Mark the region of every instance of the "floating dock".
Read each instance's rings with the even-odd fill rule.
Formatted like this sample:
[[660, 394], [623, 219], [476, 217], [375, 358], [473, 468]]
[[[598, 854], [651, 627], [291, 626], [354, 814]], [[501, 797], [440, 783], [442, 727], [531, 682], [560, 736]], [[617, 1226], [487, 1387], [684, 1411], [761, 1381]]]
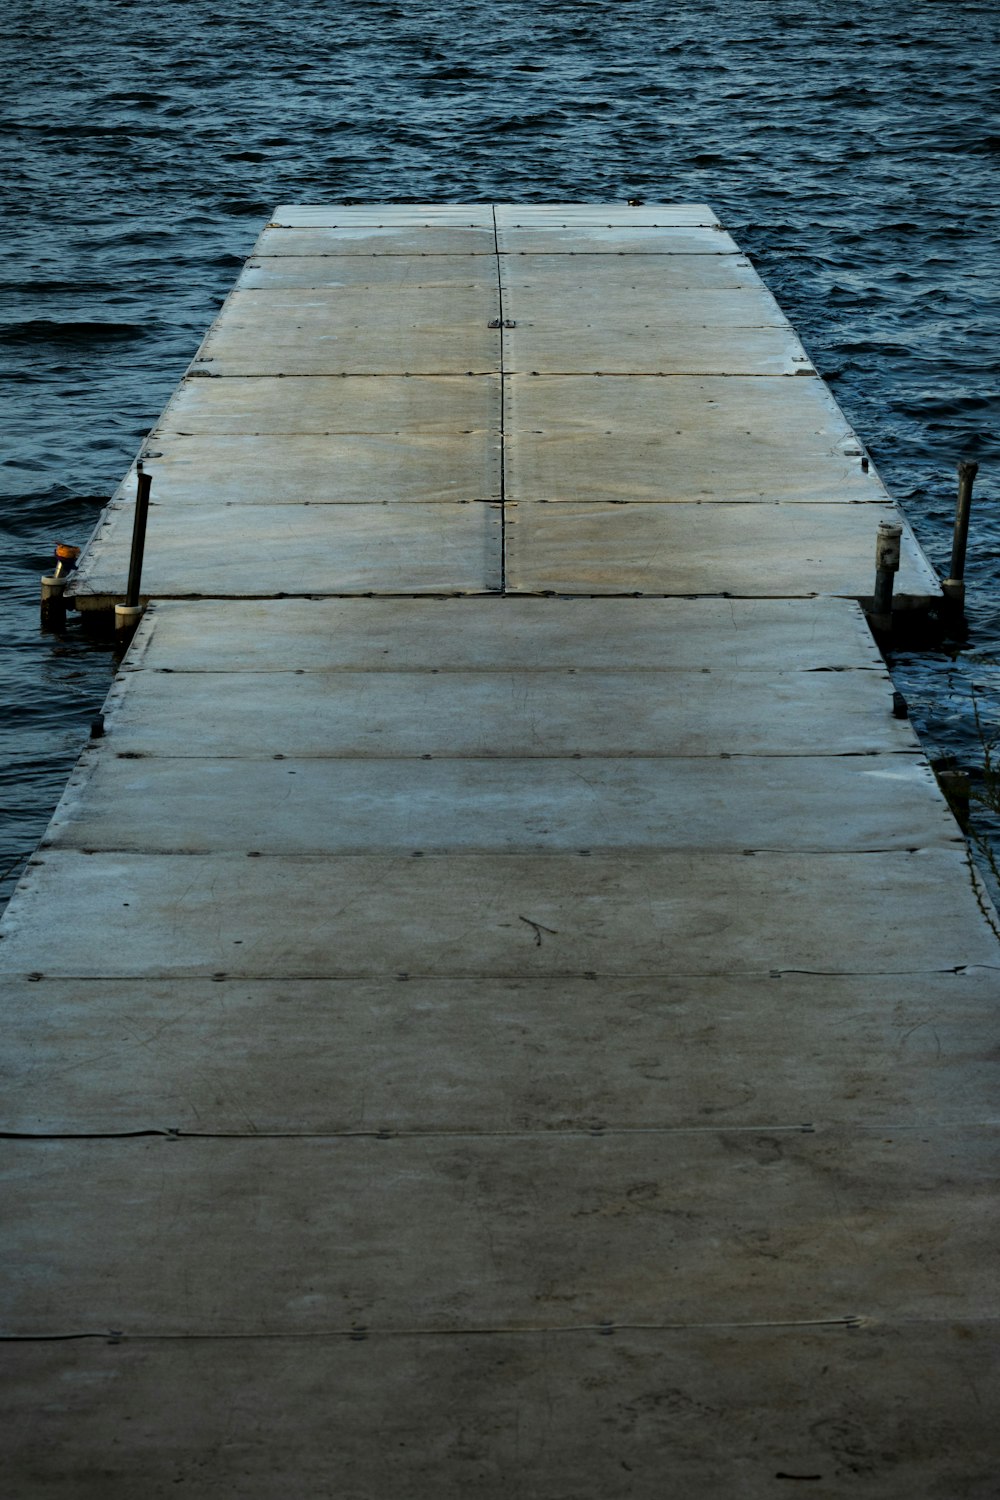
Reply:
[[[192, 1495], [211, 1500], [480, 1496], [486, 1500], [774, 1497], [804, 1480], [812, 1495], [963, 1500], [995, 1494], [996, 1116], [989, 1083], [1000, 975], [999, 922], [908, 722], [894, 717], [892, 686], [864, 618], [880, 520], [903, 523], [897, 608], [932, 605], [938, 582], [859, 442], [748, 259], [704, 206], [382, 206], [279, 209], [140, 456], [153, 480], [143, 593], [151, 602], [107, 700], [104, 735], [89, 744], [3, 921], [7, 1264], [3, 1302], [7, 1484], [18, 1499]], [[107, 612], [125, 593], [136, 470], [110, 503], [76, 573], [76, 608]]]

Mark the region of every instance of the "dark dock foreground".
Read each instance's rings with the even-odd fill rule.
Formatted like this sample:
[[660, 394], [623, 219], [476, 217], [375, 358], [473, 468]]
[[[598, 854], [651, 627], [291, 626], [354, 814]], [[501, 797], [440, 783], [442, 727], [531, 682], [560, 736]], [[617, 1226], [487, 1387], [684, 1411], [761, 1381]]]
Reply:
[[[895, 608], [931, 608], [940, 586], [867, 455], [751, 264], [704, 206], [384, 206], [279, 209], [140, 456], [153, 485], [140, 623], [93, 739], [3, 920], [5, 1256], [2, 1333], [5, 1489], [18, 1500], [483, 1498], [487, 1500], [759, 1500], [792, 1492], [870, 1500], [975, 1500], [997, 1494], [995, 1014], [1000, 990], [1000, 923], [893, 690], [865, 619], [880, 521], [903, 527]], [[125, 595], [136, 469], [108, 507], [74, 578], [76, 608], [106, 613]]]

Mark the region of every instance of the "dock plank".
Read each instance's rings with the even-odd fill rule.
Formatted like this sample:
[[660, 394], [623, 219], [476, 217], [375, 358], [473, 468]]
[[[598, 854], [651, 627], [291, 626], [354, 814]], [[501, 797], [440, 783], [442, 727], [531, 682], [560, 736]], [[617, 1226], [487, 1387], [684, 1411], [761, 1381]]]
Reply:
[[[120, 1329], [132, 1336], [235, 1336], [345, 1331], [358, 1324], [375, 1331], [573, 1328], [579, 1325], [828, 1321], [859, 1314], [910, 1319], [996, 1317], [1000, 1310], [998, 1259], [992, 1217], [999, 1126], [925, 1130], [721, 1131], [465, 1138], [140, 1139], [0, 1142], [0, 1168], [18, 1274], [0, 1295], [0, 1326], [5, 1336], [34, 1337]], [[950, 1267], [946, 1286], [933, 1272], [938, 1260]], [[46, 1207], [38, 1203], [38, 1177], [46, 1182]], [[630, 1253], [622, 1258], [623, 1219]]]
[[[79, 1476], [74, 1500], [163, 1500], [210, 1477], [213, 1500], [275, 1500], [295, 1474], [306, 1491], [357, 1500], [403, 1492], [416, 1498], [472, 1493], [484, 1500], [510, 1500], [512, 1485], [581, 1500], [662, 1500], [665, 1485], [687, 1500], [717, 1500], [720, 1495], [773, 1500], [777, 1476], [817, 1478], [833, 1500], [863, 1492], [872, 1500], [919, 1494], [923, 1500], [987, 1500], [993, 1489], [993, 1414], [1000, 1399], [992, 1327], [982, 1321], [945, 1319], [934, 1323], [874, 1322], [824, 1327], [579, 1331], [570, 1333], [269, 1339], [149, 1341], [104, 1339], [13, 1346], [7, 1400], [12, 1466], [39, 1495], [66, 1492], [66, 1473]], [[224, 1426], [218, 1411], [219, 1390], [239, 1395], [227, 1401]]]
[[284, 257], [358, 256], [367, 258], [388, 257], [427, 257], [449, 255], [494, 257], [496, 253], [496, 237], [493, 225], [476, 227], [421, 223], [395, 226], [352, 225], [295, 227], [272, 225], [263, 230], [255, 244], [252, 257], [254, 261]]
[[393, 204], [380, 203], [364, 205], [281, 205], [275, 209], [268, 227], [312, 228], [317, 226], [350, 230], [357, 227], [380, 227], [404, 229], [477, 228], [492, 231], [494, 227], [494, 212], [491, 204]]
[[494, 218], [498, 231], [522, 228], [571, 228], [585, 234], [589, 231], [611, 228], [656, 227], [707, 227], [721, 231], [721, 226], [714, 212], [705, 204], [689, 204], [571, 203], [540, 203], [494, 204]]
[[497, 247], [501, 256], [533, 255], [623, 255], [690, 256], [695, 255], [736, 257], [744, 254], [729, 234], [713, 226], [691, 227], [675, 227], [635, 226], [622, 223], [614, 226], [585, 225], [539, 220], [533, 223], [497, 225]]
[[[235, 506], [216, 503], [200, 506], [150, 506], [148, 559], [143, 574], [143, 594], [164, 598], [209, 595], [215, 597], [272, 596], [276, 593], [361, 594], [376, 590], [404, 593], [463, 593], [499, 590], [501, 581], [501, 518], [499, 508], [488, 504], [436, 503]], [[79, 599], [92, 607], [124, 597], [134, 507], [118, 502], [109, 507], [78, 572]]]
[[[658, 275], [647, 257], [621, 257], [639, 262], [638, 274], [630, 264], [622, 267], [620, 277], [592, 276], [587, 261], [577, 268], [577, 273], [558, 276], [553, 268], [540, 283], [517, 274], [523, 264], [518, 260], [512, 262], [514, 277], [504, 261], [503, 293], [517, 313], [518, 338], [509, 340], [514, 353], [531, 328], [536, 339], [548, 338], [558, 350], [562, 345], [564, 333], [581, 339], [582, 347], [602, 334], [610, 345], [615, 327], [630, 346], [648, 334], [672, 352], [690, 329], [728, 329], [737, 354], [748, 333], [769, 328], [791, 333], [790, 324], [764, 285], [746, 275], [739, 285], [720, 286], [706, 285], [703, 277], [694, 285], [675, 285]], [[708, 258], [693, 256], [683, 265], [686, 276], [690, 266]], [[718, 272], [730, 269], [712, 258], [713, 269]]]
[[499, 272], [502, 291], [521, 300], [525, 290], [540, 301], [544, 292], [550, 292], [564, 304], [570, 302], [570, 289], [576, 289], [585, 299], [607, 291], [619, 296], [624, 289], [640, 292], [649, 298], [687, 293], [747, 289], [759, 295], [767, 290], [751, 263], [742, 253], [708, 254], [669, 250], [611, 254], [601, 251], [599, 240], [593, 248], [581, 248], [577, 236], [566, 235], [564, 253], [534, 253], [524, 250], [499, 255]]
[[205, 339], [192, 367], [193, 375], [203, 370], [215, 376], [414, 375], [460, 375], [499, 372], [501, 361], [497, 338], [489, 326], [499, 318], [499, 289], [494, 277], [476, 286], [367, 286], [352, 288], [276, 288], [231, 292], [223, 313]]
[[[213, 671], [220, 674], [216, 687], [225, 692], [225, 676], [246, 670], [276, 672], [362, 670], [517, 673], [613, 669], [617, 680], [634, 671], [720, 672], [732, 675], [762, 671], [779, 678], [793, 672], [837, 672], [820, 685], [836, 694], [842, 690], [841, 673], [850, 668], [876, 671], [880, 687], [873, 688], [853, 677], [846, 679], [873, 703], [889, 686], [888, 674], [860, 608], [852, 602], [834, 599], [746, 599], [564, 598], [554, 610], [549, 600], [507, 595], [474, 600], [365, 598], [348, 600], [202, 601], [151, 605], [122, 664], [122, 671]], [[683, 708], [684, 696], [671, 693], [677, 711]], [[582, 714], [589, 706], [581, 694], [576, 706]], [[846, 700], [840, 704], [840, 715], [849, 715]]]
[[[710, 593], [755, 596], [805, 597], [822, 593], [858, 597], [860, 580], [874, 577], [874, 547], [879, 522], [897, 517], [894, 508], [817, 503], [808, 507], [808, 531], [793, 523], [787, 506], [720, 502], [694, 503], [550, 504], [532, 501], [509, 506], [506, 529], [507, 585], [509, 592], [609, 594], [628, 592], [681, 595]], [[926, 599], [936, 593], [939, 585], [908, 527], [904, 525], [901, 565], [896, 584], [898, 598]]]
[[[480, 432], [375, 434], [249, 433], [217, 435], [160, 434], [145, 460], [159, 506], [204, 506], [207, 492], [220, 505], [295, 505], [429, 503], [445, 500], [501, 500], [502, 489], [500, 437], [484, 440]], [[134, 464], [114, 497], [118, 501], [135, 501], [136, 471]]]
[[[719, 667], [697, 671], [598, 671], [587, 668], [519, 672], [427, 670], [316, 672], [288, 668], [276, 673], [230, 670], [224, 656], [212, 655], [212, 671], [196, 676], [171, 666], [168, 682], [133, 672], [113, 690], [104, 712], [115, 753], [151, 755], [363, 756], [377, 760], [389, 756], [543, 757], [706, 756], [725, 777], [719, 756], [899, 755], [919, 749], [910, 724], [891, 718], [892, 687], [885, 673], [837, 671], [765, 674]], [[788, 766], [773, 765], [770, 772], [779, 783]], [[267, 701], [270, 713], [262, 719], [257, 705]], [[158, 650], [149, 664], [166, 659]]]
[[507, 495], [512, 502], [705, 501], [772, 503], [889, 503], [889, 498], [846, 419], [822, 381], [786, 378], [777, 393], [771, 381], [753, 377], [610, 377], [513, 375], [506, 383], [505, 431], [517, 435], [507, 458]]
[[952, 814], [922, 757], [738, 757], [730, 759], [591, 755], [586, 766], [571, 758], [526, 757], [465, 759], [349, 758], [251, 758], [236, 756], [93, 758], [73, 775], [47, 833], [44, 847], [153, 853], [247, 851], [272, 854], [457, 853], [671, 850], [877, 851], [964, 845]]
[[190, 378], [181, 383], [152, 432], [152, 447], [161, 435], [172, 432], [217, 437], [235, 434], [325, 434], [500, 433], [500, 378], [463, 376], [391, 376], [371, 377], [330, 376], [294, 377]]
[[111, 1133], [150, 1130], [237, 1134], [450, 1133], [792, 1127], [803, 1124], [890, 1128], [986, 1121], [991, 1117], [998, 971], [965, 969], [960, 972], [865, 976], [783, 973], [778, 976], [536, 979], [42, 979], [5, 975], [5, 1064], [0, 1129], [31, 1134]]
[[[578, 316], [590, 318], [569, 325], [549, 318], [535, 322], [516, 320], [514, 329], [505, 333], [504, 367], [512, 373], [541, 375], [583, 373], [602, 375], [653, 375], [780, 376], [811, 375], [815, 373], [799, 339], [784, 326], [744, 326], [736, 328], [720, 306], [711, 321], [681, 321], [664, 311], [655, 322], [642, 322], [642, 311], [631, 318], [587, 308]], [[764, 314], [748, 308], [743, 316], [764, 318]], [[745, 291], [739, 292], [738, 299], [748, 299]]]
[[497, 283], [493, 242], [491, 235], [485, 245], [486, 254], [458, 252], [434, 254], [398, 251], [392, 255], [350, 254], [317, 251], [311, 254], [258, 254], [248, 260], [233, 291], [253, 291], [317, 289], [328, 291], [350, 289], [360, 312], [364, 316], [365, 300], [360, 293], [374, 287], [386, 292], [398, 289], [410, 292], [422, 287], [439, 293], [443, 288], [467, 290], [472, 285], [494, 291]]
[[[441, 976], [758, 974], [779, 970], [882, 974], [952, 970], [972, 964], [995, 968], [1000, 952], [964, 849], [933, 849], [911, 854], [666, 854], [390, 856], [287, 856], [122, 854], [51, 850], [33, 857], [4, 917], [2, 949], [5, 970], [70, 976], [210, 975], [317, 977], [437, 974]], [[60, 943], [54, 945], [48, 912], [59, 911]]]

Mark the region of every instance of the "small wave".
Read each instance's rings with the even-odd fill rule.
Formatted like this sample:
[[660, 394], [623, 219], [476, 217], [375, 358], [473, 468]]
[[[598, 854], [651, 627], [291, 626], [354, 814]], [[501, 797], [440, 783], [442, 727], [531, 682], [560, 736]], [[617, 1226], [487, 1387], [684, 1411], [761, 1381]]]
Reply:
[[223, 211], [235, 216], [252, 215], [258, 218], [262, 216], [269, 216], [273, 210], [274, 203], [258, 200], [234, 197], [219, 199], [219, 206]]
[[[66, 484], [55, 484], [47, 488], [30, 491], [0, 500], [4, 535], [17, 538], [36, 539], [46, 534], [59, 524], [76, 528], [71, 536], [55, 539], [73, 541], [90, 526], [107, 501], [107, 496], [82, 495]], [[43, 564], [51, 559], [47, 556], [42, 559]]]
[[564, 126], [568, 118], [566, 113], [562, 108], [538, 113], [527, 113], [484, 122], [482, 129], [487, 135], [515, 133], [526, 131], [533, 131]]
[[930, 394], [901, 404], [901, 410], [907, 415], [926, 421], [944, 418], [953, 420], [962, 415], [972, 415], [982, 412], [991, 412], [995, 406], [995, 398], [992, 393], [975, 391], [961, 394], [954, 388], [939, 394]]
[[125, 104], [145, 106], [171, 102], [172, 98], [171, 94], [162, 91], [144, 90], [128, 90], [124, 91], [113, 91], [104, 96], [104, 103]]
[[106, 125], [82, 122], [63, 125], [49, 122], [29, 123], [18, 127], [23, 134], [36, 136], [43, 140], [61, 141], [65, 139], [75, 144], [90, 141], [103, 141], [127, 143], [130, 138], [141, 138], [158, 139], [162, 134], [163, 127], [159, 122], [146, 125], [133, 120], [128, 120]]
[[105, 344], [135, 342], [145, 337], [149, 331], [146, 325], [92, 321], [60, 321], [45, 319], [32, 319], [0, 326], [0, 342], [14, 347], [56, 346], [93, 347]]
[[18, 279], [3, 277], [0, 281], [0, 289], [11, 289], [24, 296], [29, 295], [73, 295], [78, 299], [83, 293], [90, 296], [105, 295], [118, 291], [117, 285], [113, 282], [104, 280], [74, 281], [41, 278], [35, 279]]
[[821, 101], [854, 107], [868, 107], [878, 103], [878, 96], [869, 89], [863, 85], [843, 84], [818, 97]]
[[453, 64], [434, 68], [423, 75], [423, 81], [436, 83], [473, 82], [478, 82], [486, 76], [483, 69], [461, 64]]

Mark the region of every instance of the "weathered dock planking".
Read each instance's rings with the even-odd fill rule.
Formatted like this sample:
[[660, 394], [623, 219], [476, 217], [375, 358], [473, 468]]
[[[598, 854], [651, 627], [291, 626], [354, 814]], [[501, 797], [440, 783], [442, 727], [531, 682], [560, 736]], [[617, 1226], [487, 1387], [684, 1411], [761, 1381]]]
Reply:
[[[857, 601], [870, 591], [878, 520], [902, 518], [787, 322], [734, 242], [701, 205], [287, 207], [278, 211], [141, 454], [154, 483], [143, 591], [152, 601], [108, 698], [105, 737], [89, 744], [2, 924], [7, 1076], [0, 1107], [9, 1230], [3, 1313], [8, 1486], [19, 1496], [356, 1497], [770, 1497], [797, 1479], [825, 1496], [974, 1498], [994, 1493], [996, 1265], [989, 1210], [997, 1138], [989, 1075], [1000, 974], [999, 924], [908, 723], [892, 717], [892, 688]], [[77, 607], [104, 611], [125, 592], [135, 469], [111, 502], [76, 575]], [[898, 605], [919, 609], [939, 588], [905, 522]]]

